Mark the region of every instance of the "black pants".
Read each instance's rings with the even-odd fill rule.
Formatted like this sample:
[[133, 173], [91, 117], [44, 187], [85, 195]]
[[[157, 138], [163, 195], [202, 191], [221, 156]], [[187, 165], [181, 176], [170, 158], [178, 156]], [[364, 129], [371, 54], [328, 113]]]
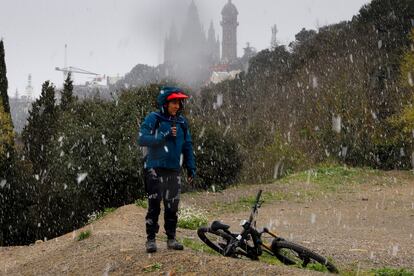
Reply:
[[178, 171], [163, 169], [151, 169], [147, 170], [146, 169], [145, 180], [146, 191], [148, 195], [148, 211], [146, 217], [146, 231], [148, 239], [154, 239], [159, 230], [158, 220], [160, 212], [161, 199], [164, 204], [164, 227], [168, 238], [171, 239], [175, 238], [178, 217], [177, 215], [180, 197], [181, 187], [181, 178]]

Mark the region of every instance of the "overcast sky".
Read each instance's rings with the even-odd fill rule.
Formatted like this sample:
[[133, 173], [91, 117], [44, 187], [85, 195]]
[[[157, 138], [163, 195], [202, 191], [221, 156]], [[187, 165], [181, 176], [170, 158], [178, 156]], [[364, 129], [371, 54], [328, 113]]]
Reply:
[[[0, 38], [4, 39], [9, 85], [9, 95], [13, 97], [16, 89], [22, 94], [27, 84], [27, 74], [31, 73], [36, 96], [40, 94], [41, 84], [46, 80], [50, 80], [60, 88], [63, 80], [62, 73], [54, 70], [55, 66], [64, 67], [64, 44], [68, 45], [67, 51], [68, 65], [111, 76], [122, 75], [130, 71], [132, 67], [139, 63], [155, 65], [163, 62], [163, 42], [166, 32], [173, 21], [178, 25], [185, 17], [190, 0], [15, 0], [0, 0]], [[276, 24], [278, 28], [278, 39], [281, 44], [288, 44], [302, 28], [313, 29], [329, 24], [351, 19], [368, 0], [232, 0], [239, 12], [238, 43], [238, 51], [239, 57], [247, 42], [259, 50], [269, 48], [271, 36], [271, 25]], [[221, 10], [228, 0], [195, 0], [202, 22], [206, 30], [212, 20], [221, 40], [220, 16]], [[88, 79], [83, 76], [75, 75], [75, 83], [81, 83]]]

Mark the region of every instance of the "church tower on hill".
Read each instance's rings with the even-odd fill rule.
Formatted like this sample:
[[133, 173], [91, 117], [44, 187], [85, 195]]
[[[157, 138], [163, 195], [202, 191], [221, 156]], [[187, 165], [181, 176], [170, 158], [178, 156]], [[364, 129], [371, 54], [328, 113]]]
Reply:
[[210, 67], [215, 64], [219, 63], [220, 59], [220, 43], [215, 32], [213, 22], [211, 22], [207, 35], [200, 20], [198, 10], [193, 0], [188, 9], [185, 20], [180, 33], [179, 34], [173, 23], [171, 29], [165, 40], [164, 49], [164, 59], [165, 73], [167, 77], [173, 77], [190, 84], [196, 82], [204, 81], [209, 75]]
[[209, 79], [213, 71], [228, 71], [240, 66], [240, 62], [237, 57], [237, 43], [238, 11], [234, 4], [229, 0], [224, 6], [221, 12], [222, 18], [221, 24], [222, 28], [222, 43], [220, 43], [218, 34], [214, 28], [213, 21], [206, 32], [201, 22], [196, 4], [194, 0], [192, 0], [187, 11], [183, 26], [177, 29], [173, 22], [164, 42], [164, 60], [162, 77], [169, 78], [185, 83], [191, 86], [196, 87], [205, 84]]
[[238, 11], [234, 4], [229, 0], [228, 2], [223, 8], [221, 13], [222, 17], [221, 25], [223, 30], [222, 33], [223, 34], [222, 41], [222, 62], [227, 63], [231, 63], [237, 59], [237, 28], [239, 23], [237, 22]]

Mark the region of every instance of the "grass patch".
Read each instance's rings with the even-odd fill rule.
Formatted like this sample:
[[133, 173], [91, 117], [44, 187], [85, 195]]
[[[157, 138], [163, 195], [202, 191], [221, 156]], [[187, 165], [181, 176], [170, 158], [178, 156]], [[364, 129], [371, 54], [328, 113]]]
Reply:
[[77, 241], [81, 241], [90, 237], [91, 236], [91, 232], [90, 230], [86, 230], [81, 232], [80, 233], [77, 238]]
[[[319, 263], [311, 263], [313, 264], [308, 264], [306, 267], [306, 269], [315, 271], [324, 272], [328, 272], [328, 269], [323, 265]], [[300, 268], [302, 268], [301, 266]]]
[[327, 184], [333, 182], [338, 184], [342, 184], [351, 178], [358, 176], [362, 172], [366, 171], [365, 169], [348, 167], [342, 166], [322, 166], [315, 168], [290, 175], [280, 180], [281, 182], [285, 182], [289, 183], [293, 181], [298, 181], [310, 183], [321, 184]]
[[141, 207], [145, 209], [149, 208], [148, 207], [148, 201], [145, 199], [137, 199], [136, 201], [135, 199], [135, 204], [137, 207]]
[[374, 274], [372, 275], [379, 276], [414, 276], [414, 272], [413, 271], [409, 271], [405, 269], [400, 269], [390, 268], [384, 267], [384, 268], [372, 270], [372, 271]]
[[344, 166], [330, 165], [321, 165], [319, 167], [287, 176], [279, 181], [280, 183], [291, 184], [289, 183], [300, 182], [310, 184], [315, 184], [321, 192], [334, 192], [341, 188], [344, 188], [348, 184], [354, 184], [358, 185], [369, 182], [375, 181], [375, 177], [381, 176], [384, 173], [370, 168], [357, 168]]
[[385, 268], [376, 269], [368, 270], [370, 271], [365, 270], [361, 270], [356, 268], [350, 269], [345, 269], [340, 271], [340, 275], [343, 276], [414, 276], [414, 272], [403, 268], [399, 269], [391, 268], [383, 267]]
[[177, 222], [178, 227], [188, 229], [195, 230], [202, 226], [204, 226], [208, 224], [208, 219], [205, 211], [200, 209], [198, 209], [191, 207], [183, 207], [179, 209], [178, 218], [178, 224]]
[[[309, 199], [318, 197], [326, 193], [335, 192], [341, 189], [346, 189], [350, 188], [345, 184], [362, 184], [377, 179], [382, 182], [385, 180], [381, 177], [382, 172], [368, 168], [356, 168], [343, 166], [325, 165], [319, 167], [290, 175], [274, 182], [282, 187], [286, 185], [284, 191], [263, 192], [261, 199], [266, 203], [291, 200], [301, 202]], [[215, 203], [214, 208], [220, 212], [237, 212], [250, 210], [254, 203], [257, 195], [251, 195], [242, 197], [235, 201], [227, 202], [221, 202]], [[304, 183], [313, 184], [308, 187], [302, 187], [292, 188], [292, 184]]]
[[144, 267], [143, 270], [143, 272], [148, 273], [157, 271], [161, 270], [162, 266], [162, 264], [157, 262], [157, 263], [152, 264]]
[[262, 255], [262, 256], [259, 257], [260, 261], [268, 264], [275, 265], [285, 265], [279, 261], [275, 256], [271, 255], [265, 251], [264, 251]]

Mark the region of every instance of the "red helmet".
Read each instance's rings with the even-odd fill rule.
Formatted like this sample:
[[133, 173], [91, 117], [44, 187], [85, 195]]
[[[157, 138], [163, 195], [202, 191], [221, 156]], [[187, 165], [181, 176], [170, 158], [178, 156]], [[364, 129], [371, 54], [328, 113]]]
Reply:
[[176, 99], [180, 100], [189, 98], [188, 95], [187, 95], [182, 92], [175, 92], [171, 93], [167, 98], [167, 101], [170, 101]]

